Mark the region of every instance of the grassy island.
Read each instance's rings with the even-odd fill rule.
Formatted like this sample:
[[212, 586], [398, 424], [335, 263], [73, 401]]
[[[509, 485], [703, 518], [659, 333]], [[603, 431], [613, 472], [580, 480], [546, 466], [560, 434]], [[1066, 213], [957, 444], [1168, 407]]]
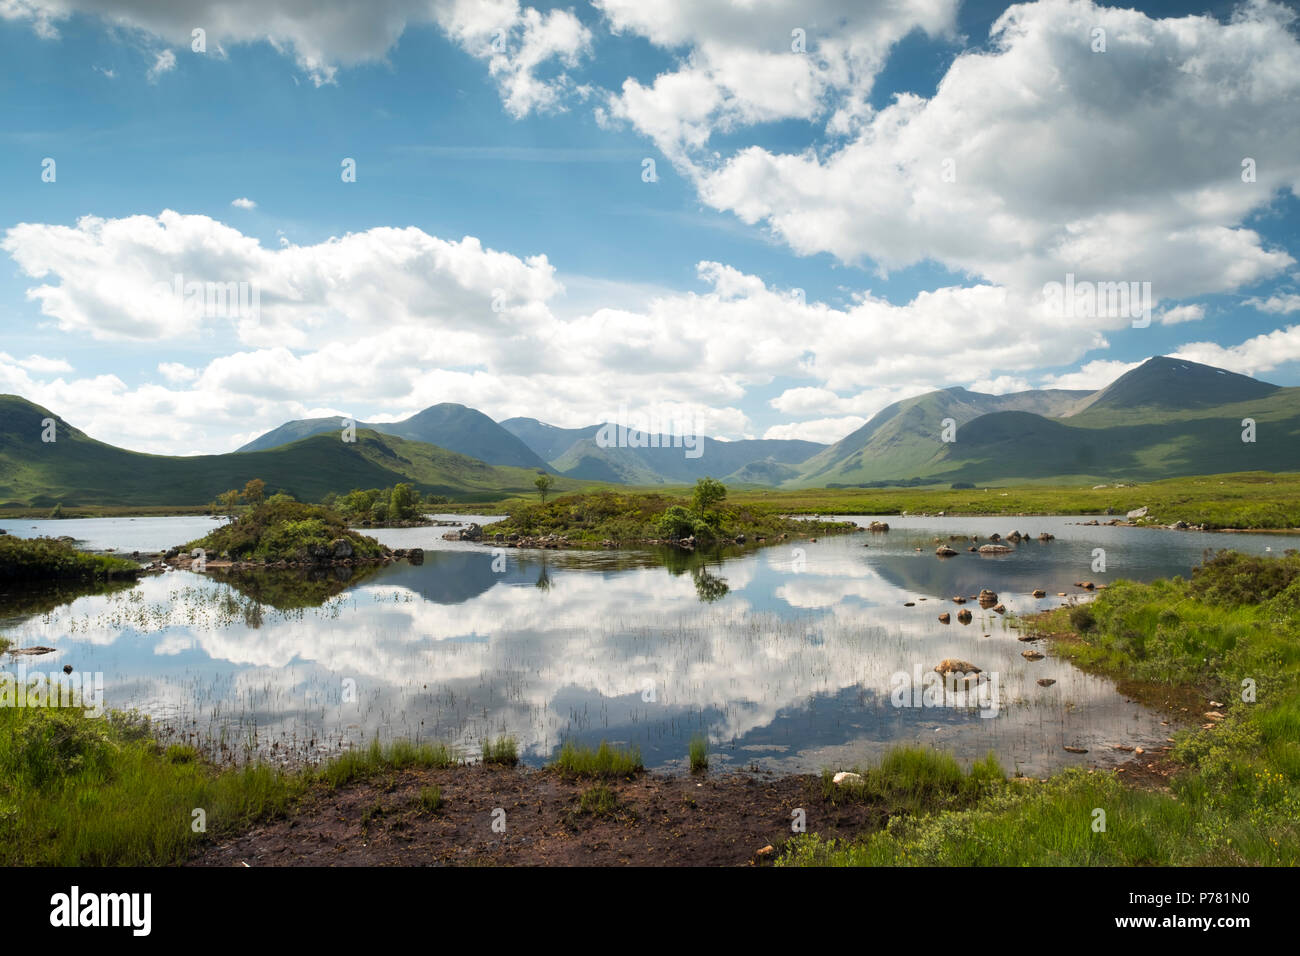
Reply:
[[795, 519], [754, 503], [728, 502], [726, 488], [716, 480], [700, 479], [689, 498], [667, 494], [603, 491], [563, 496], [544, 503], [513, 502], [505, 519], [490, 526], [491, 534], [526, 539], [560, 537], [577, 546], [661, 544], [683, 543], [689, 546], [717, 543], [746, 543], [788, 535], [805, 536], [855, 530], [855, 523]]
[[0, 534], [0, 585], [9, 582], [103, 581], [137, 577], [142, 567], [136, 562], [108, 555], [92, 554], [77, 550], [70, 541], [48, 538], [23, 539], [9, 534]]
[[278, 561], [311, 562], [336, 558], [360, 561], [381, 559], [387, 552], [377, 540], [348, 529], [344, 515], [324, 506], [304, 504], [283, 495], [276, 495], [259, 504], [230, 523], [215, 529], [207, 535], [183, 546], [181, 550], [187, 555], [200, 548], [210, 557], [225, 560], [269, 563]]

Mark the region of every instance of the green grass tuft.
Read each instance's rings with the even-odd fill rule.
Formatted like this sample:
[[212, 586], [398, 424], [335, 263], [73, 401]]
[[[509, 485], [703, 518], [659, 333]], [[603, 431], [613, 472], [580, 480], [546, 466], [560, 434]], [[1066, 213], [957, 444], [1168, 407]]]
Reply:
[[612, 747], [604, 741], [595, 749], [566, 741], [552, 764], [553, 768], [568, 776], [589, 777], [629, 777], [644, 770], [639, 747], [634, 747], [629, 750]]

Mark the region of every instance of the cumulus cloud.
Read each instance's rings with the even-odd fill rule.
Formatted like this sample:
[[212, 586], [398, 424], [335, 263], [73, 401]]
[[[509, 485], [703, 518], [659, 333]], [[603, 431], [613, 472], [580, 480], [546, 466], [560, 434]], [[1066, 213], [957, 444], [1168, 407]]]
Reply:
[[257, 208], [257, 203], [251, 199], [240, 197], [242, 198], [237, 198], [231, 202], [231, 206], [237, 208], [247, 210], [251, 210]]
[[[470, 54], [486, 62], [512, 115], [558, 107], [561, 95], [573, 86], [563, 68], [573, 66], [590, 45], [590, 33], [571, 12], [557, 9], [543, 13], [512, 0], [375, 0], [361, 5], [347, 0], [318, 0], [309, 4], [288, 0], [174, 0], [165, 4], [145, 0], [0, 0], [0, 19], [30, 22], [38, 34], [48, 38], [58, 37], [57, 25], [75, 14], [95, 15], [113, 27], [132, 29], [188, 51], [194, 28], [204, 29], [209, 46], [268, 42], [292, 55], [300, 69], [318, 86], [336, 82], [339, 68], [382, 60], [410, 25], [433, 24], [455, 40]], [[148, 76], [151, 81], [176, 66], [175, 54], [169, 49], [159, 52]]]
[[614, 32], [639, 35], [661, 49], [682, 53], [674, 69], [659, 75], [648, 86], [629, 76], [597, 111], [603, 122], [626, 122], [652, 138], [664, 153], [676, 158], [707, 145], [714, 133], [777, 120], [823, 120], [832, 131], [848, 131], [862, 112], [876, 77], [894, 43], [916, 29], [934, 36], [950, 34], [954, 27], [957, 0], [883, 0], [848, 4], [835, 0], [775, 0], [758, 5], [731, 0], [668, 0], [650, 5], [637, 0], [593, 0]]
[[[860, 129], [846, 142], [789, 154], [750, 145], [716, 162], [708, 155], [692, 157], [689, 168], [705, 202], [750, 224], [764, 225], [799, 254], [826, 252], [846, 262], [867, 263], [888, 271], [930, 259], [1026, 295], [1071, 273], [1085, 281], [1148, 281], [1158, 301], [1228, 291], [1277, 275], [1295, 261], [1241, 222], [1286, 189], [1300, 194], [1300, 125], [1286, 121], [1300, 92], [1300, 43], [1287, 27], [1295, 15], [1281, 5], [1252, 1], [1226, 24], [1205, 16], [1160, 19], [1083, 0], [1045, 0], [1011, 7], [992, 25], [992, 48], [957, 55], [931, 98], [904, 93], [879, 113], [863, 108]], [[1247, 155], [1257, 163], [1257, 181], [1243, 183], [1241, 162]], [[1107, 30], [1106, 52], [1092, 52], [1091, 30]]]
[[1289, 314], [1300, 310], [1300, 294], [1288, 293], [1270, 295], [1266, 298], [1254, 297], [1247, 299], [1245, 304], [1265, 313], [1280, 314]]

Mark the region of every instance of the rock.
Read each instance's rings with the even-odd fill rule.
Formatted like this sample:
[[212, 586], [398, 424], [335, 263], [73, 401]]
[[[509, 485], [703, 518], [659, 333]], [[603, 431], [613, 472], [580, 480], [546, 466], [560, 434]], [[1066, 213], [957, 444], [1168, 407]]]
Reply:
[[736, 544], [741, 545], [745, 544], [747, 539], [745, 534], [741, 533], [736, 536], [734, 540]]
[[978, 553], [983, 554], [996, 554], [1011, 553], [1014, 549], [1005, 545], [993, 544], [988, 544], [978, 547]]
[[915, 606], [915, 602], [904, 602], [903, 606], [906, 607], [911, 607]]
[[1132, 521], [1147, 516], [1148, 512], [1148, 506], [1143, 506], [1139, 508], [1128, 512], [1124, 515], [1126, 519]]
[[406, 559], [410, 564], [417, 565], [422, 565], [424, 558], [424, 551], [420, 548], [412, 548], [407, 550]]
[[940, 545], [935, 552], [936, 556], [947, 557], [955, 556], [959, 553], [956, 550], [946, 545]]
[[1208, 720], [1217, 721], [1225, 719], [1226, 715], [1216, 710], [1206, 712], [1203, 716]]
[[962, 609], [958, 614], [957, 618], [960, 623], [965, 624], [969, 624], [973, 618], [972, 612], [966, 609]]
[[836, 785], [850, 784], [850, 785], [863, 783], [864, 779], [860, 774], [844, 771], [840, 771], [833, 775], [832, 782]]
[[1014, 530], [1006, 536], [1006, 540], [1017, 543], [1024, 537], [1018, 530]]
[[1036, 682], [1039, 686], [1046, 687], [1051, 686], [1056, 683], [1056, 679], [1046, 678], [1039, 678]]
[[337, 538], [331, 544], [334, 559], [353, 557], [354, 550], [351, 541], [345, 538]]
[[989, 589], [981, 589], [977, 599], [982, 608], [988, 608], [993, 606], [998, 603], [998, 597], [997, 593]]
[[1042, 589], [1033, 589], [1032, 596], [1036, 598], [1042, 598], [1046, 596], [1046, 592]]
[[997, 533], [993, 533], [990, 537], [990, 541], [997, 542], [1001, 540], [1001, 536]]
[[934, 669], [934, 671], [941, 674], [956, 673], [972, 673], [976, 674], [981, 673], [981, 669], [973, 664], [969, 662], [959, 659], [943, 659]]
[[1055, 535], [1045, 532], [1043, 532], [1038, 535], [1038, 540], [1041, 542], [1047, 542], [1055, 539]]
[[1063, 749], [1068, 752], [1076, 754], [1084, 754], [1088, 753], [1088, 749], [1070, 746], [1064, 746]]
[[965, 597], [958, 595], [951, 598], [953, 603], [960, 605], [966, 603], [967, 599]]
[[1022, 651], [1022, 656], [1027, 660], [1032, 662], [1044, 659], [1045, 655], [1036, 650], [1030, 649]]
[[997, 613], [1002, 614], [1006, 614], [1006, 609], [1004, 604], [999, 603], [992, 609]]
[[63, 670], [64, 673], [69, 675], [73, 673], [73, 669], [72, 665], [68, 664], [69, 665], [64, 665]]
[[938, 615], [938, 620], [942, 623], [946, 624], [950, 623], [951, 618], [949, 613], [945, 612]]
[[775, 852], [774, 848], [770, 843], [756, 851], [755, 857], [759, 859], [764, 859], [773, 856]]
[[868, 525], [867, 530], [871, 532], [888, 532], [890, 529], [888, 523], [874, 520]]

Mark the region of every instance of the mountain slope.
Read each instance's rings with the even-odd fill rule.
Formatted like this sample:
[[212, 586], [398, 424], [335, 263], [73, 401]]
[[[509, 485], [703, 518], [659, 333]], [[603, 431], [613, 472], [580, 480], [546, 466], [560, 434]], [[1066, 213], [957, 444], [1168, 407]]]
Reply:
[[[283, 490], [301, 500], [316, 501], [329, 492], [343, 493], [353, 488], [386, 487], [405, 480], [427, 494], [443, 494], [462, 500], [494, 500], [506, 494], [532, 494], [535, 469], [496, 466], [424, 443], [362, 429], [349, 444], [335, 434], [316, 434], [268, 450], [203, 456], [177, 457], [141, 454], [96, 441], [46, 409], [13, 395], [0, 396], [0, 502], [44, 507], [61, 501], [67, 504], [156, 505], [199, 505], [255, 477], [265, 480], [268, 494]], [[41, 442], [42, 420], [56, 420], [55, 442]], [[574, 490], [582, 483], [557, 477], [555, 491]]]
[[[982, 396], [959, 389], [931, 393], [890, 406], [859, 430], [807, 463], [800, 476], [785, 483], [790, 486], [900, 482], [952, 482], [993, 483], [1048, 479], [1069, 481], [1146, 480], [1176, 476], [1254, 470], [1287, 471], [1300, 469], [1300, 388], [1284, 388], [1194, 363], [1160, 357], [1149, 360], [1094, 394], [1058, 393], [1051, 395]], [[956, 441], [942, 442], [941, 420], [947, 416], [957, 420]], [[1256, 442], [1241, 441], [1245, 418], [1256, 422]], [[1024, 406], [1052, 409], [1056, 414], [1033, 413]]]
[[[481, 412], [456, 403], [442, 403], [425, 409], [400, 422], [382, 423], [357, 422], [356, 427], [433, 445], [492, 464], [547, 470], [546, 462], [517, 437]], [[312, 435], [341, 431], [345, 419], [336, 417], [289, 421], [237, 449], [241, 453], [270, 449]]]
[[954, 419], [959, 442], [963, 427], [980, 416], [1001, 411], [1031, 412], [1047, 417], [1066, 416], [1093, 393], [1085, 391], [1061, 390], [1040, 390], [992, 396], [955, 386], [900, 401], [885, 408], [860, 428], [804, 463], [797, 483], [807, 485], [900, 480], [927, 474], [937, 461], [945, 457], [944, 419]]

